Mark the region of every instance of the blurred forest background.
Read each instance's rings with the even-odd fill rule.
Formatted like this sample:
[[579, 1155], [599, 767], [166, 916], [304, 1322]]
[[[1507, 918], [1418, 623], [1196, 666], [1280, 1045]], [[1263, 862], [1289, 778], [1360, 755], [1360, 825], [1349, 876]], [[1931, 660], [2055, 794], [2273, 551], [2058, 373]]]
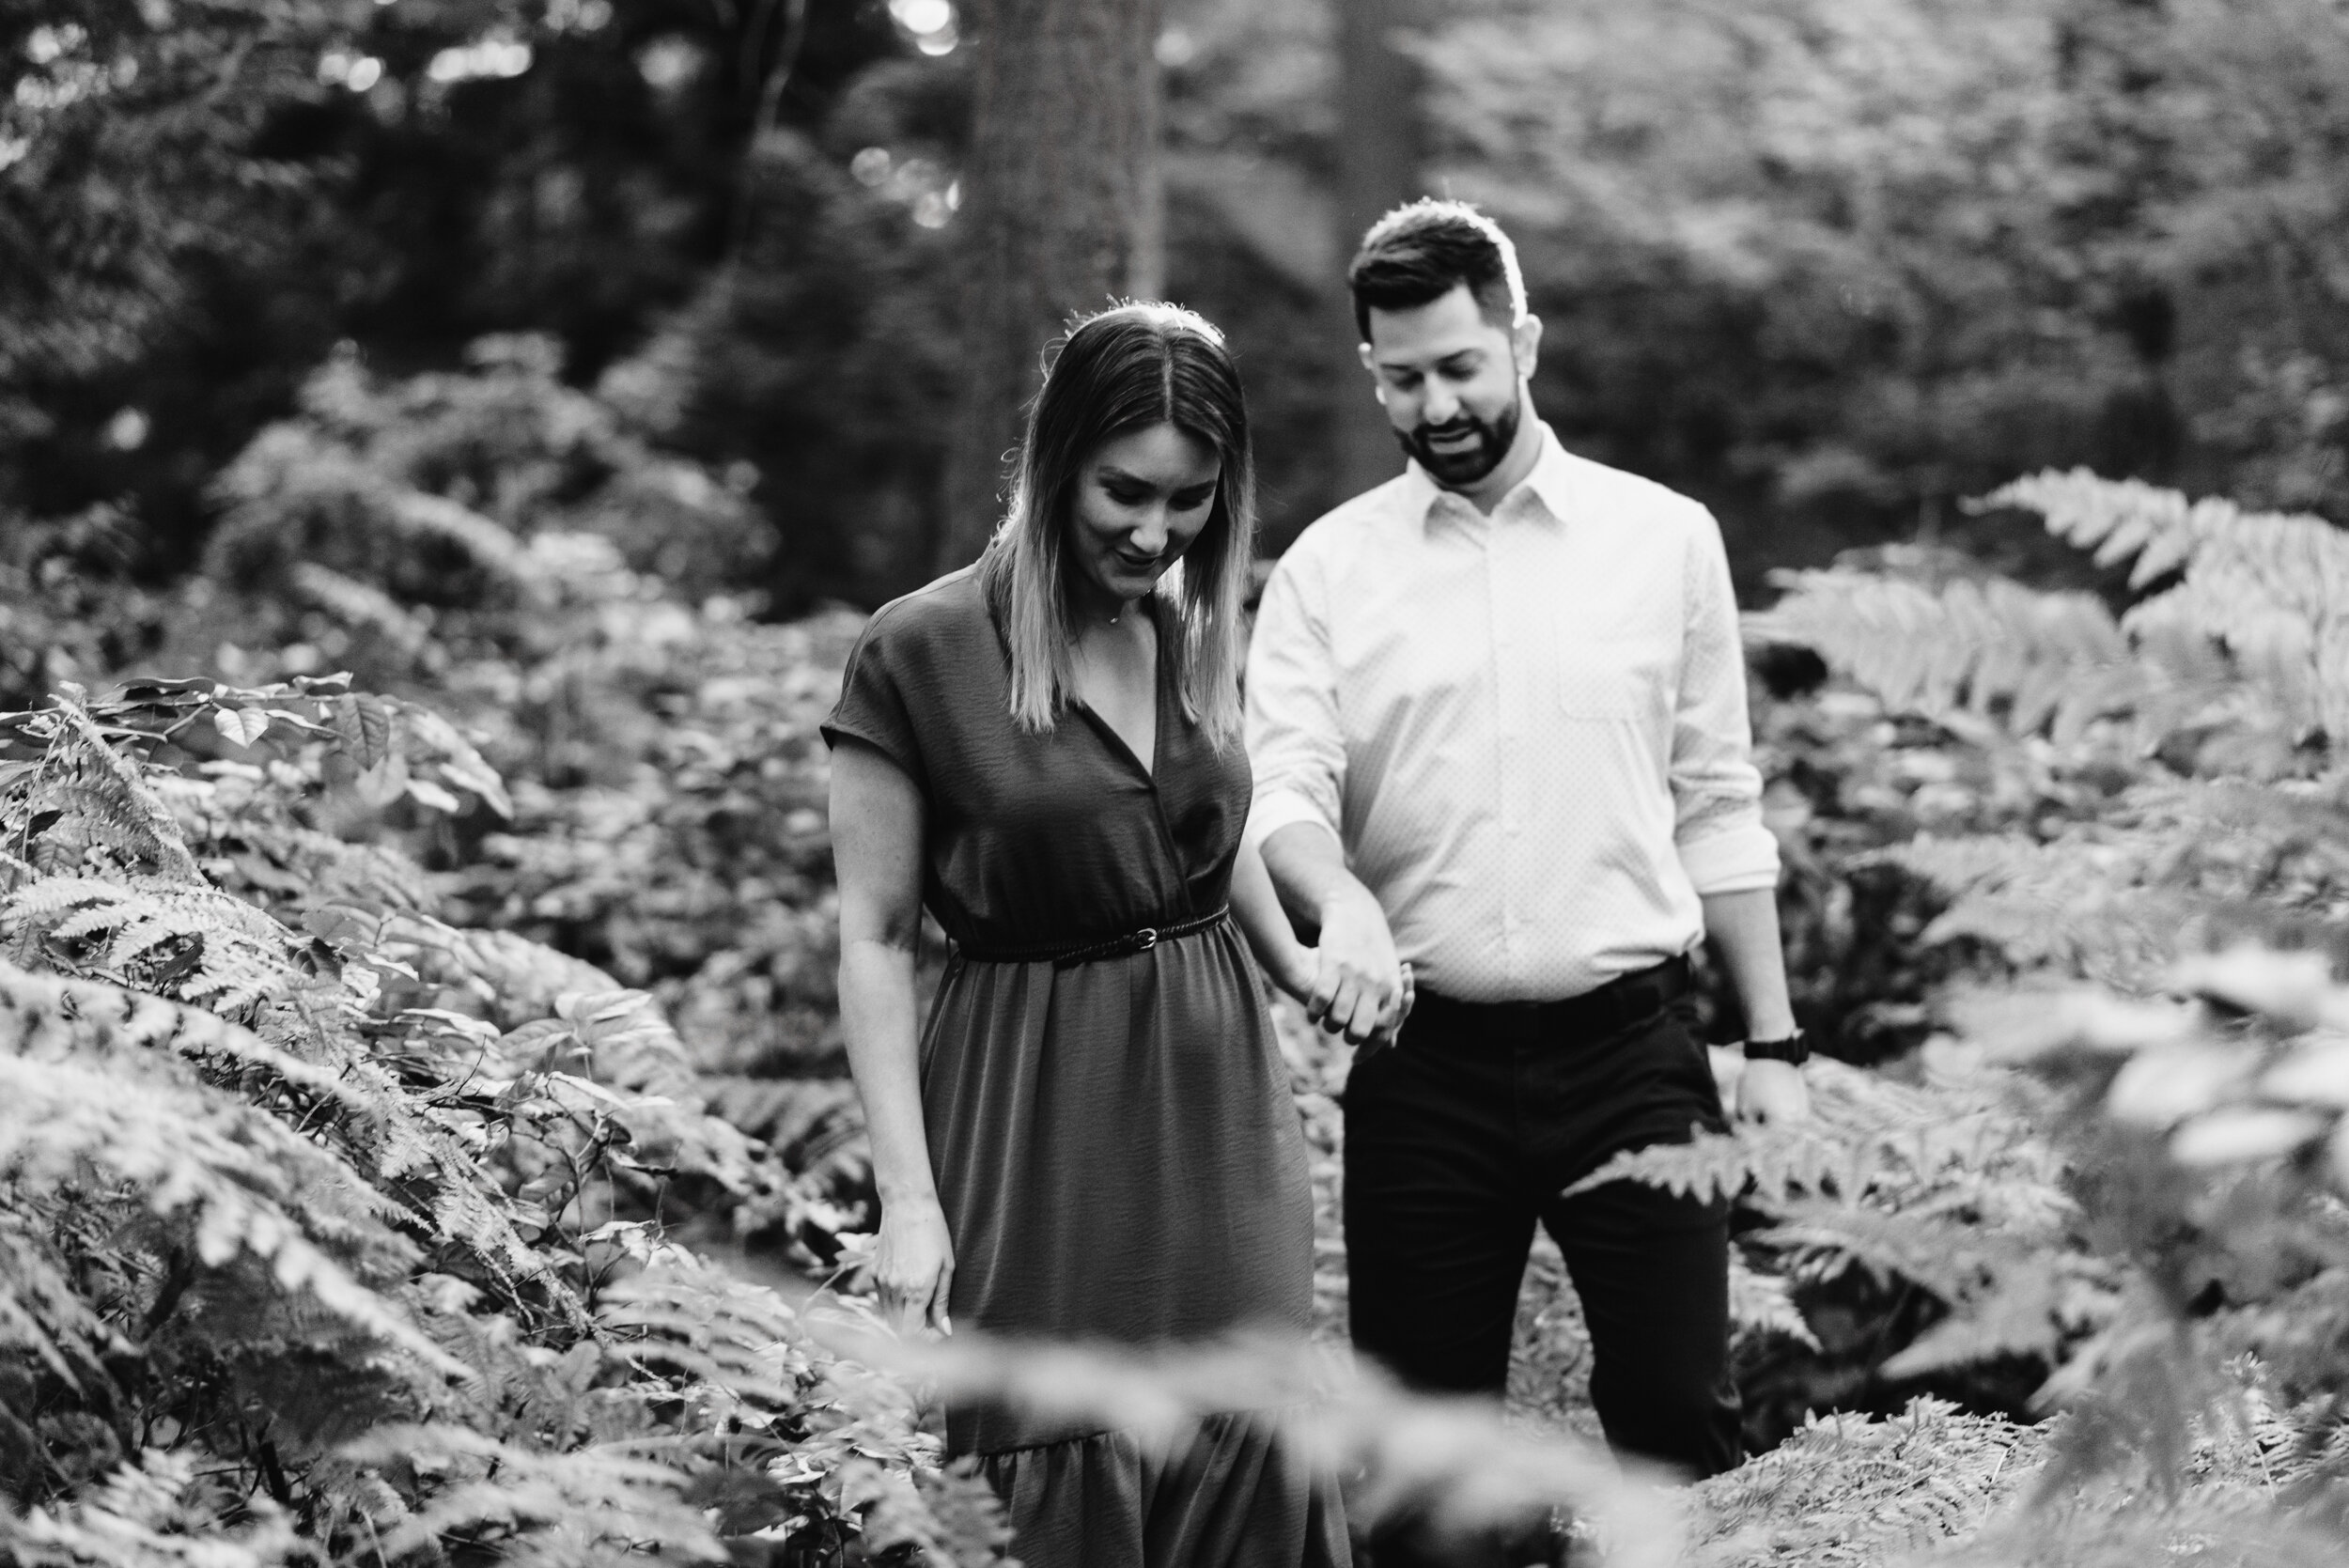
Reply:
[[[2338, 175], [2349, 121], [2349, 36], [2335, 0], [1997, 0], [1968, 8], [1858, 0], [1166, 0], [1157, 34], [1163, 253], [1135, 265], [1234, 334], [1265, 437], [1268, 547], [1396, 463], [1351, 365], [1339, 274], [1365, 215], [1420, 190], [1475, 198], [1513, 230], [1548, 334], [1538, 398], [1570, 445], [1702, 496], [1722, 517], [1742, 586], [1852, 546], [1973, 536], [1956, 504], [2021, 472], [2078, 463], [2269, 505], [2349, 515], [2349, 191]], [[1, 20], [0, 518], [106, 518], [124, 568], [149, 584], [189, 570], [224, 509], [215, 476], [330, 362], [388, 379], [459, 367], [484, 336], [532, 334], [531, 363], [628, 435], [706, 466], [760, 523], [723, 548], [749, 554], [703, 567], [785, 614], [832, 598], [868, 607], [927, 578], [984, 473], [945, 492], [971, 249], [959, 212], [977, 53], [942, 0], [57, 0]], [[688, 550], [662, 520], [611, 523], [633, 560]]]
[[[1816, 1122], [1669, 1150], [1630, 1174], [1739, 1200], [1733, 1296], [1753, 1463], [1694, 1492], [1683, 1529], [1609, 1525], [1626, 1562], [1874, 1564], [2339, 1563], [2349, 1511], [2349, 0], [22, 0], [0, 8], [0, 1560], [163, 1568], [200, 1536], [223, 1568], [434, 1561], [996, 1562], [1000, 1522], [905, 1391], [807, 1331], [807, 1290], [854, 1317], [874, 1197], [840, 1039], [822, 716], [864, 612], [976, 551], [1042, 345], [1066, 311], [1163, 290], [1229, 330], [1261, 429], [1268, 551], [1400, 460], [1354, 365], [1342, 264], [1370, 217], [1421, 191], [1474, 198], [1513, 231], [1547, 334], [1536, 396], [1569, 446], [1702, 497], [1720, 516], [1747, 612], [1757, 738], [1797, 1010], [1819, 1042]], [[1320, 1430], [1377, 1498], [1571, 1498], [1585, 1547], [1622, 1491], [1531, 1433], [1589, 1435], [1588, 1343], [1555, 1249], [1540, 1244], [1521, 1300], [1508, 1436], [1358, 1392]], [[1318, 1336], [1343, 1342], [1341, 1050], [1279, 1015], [1315, 1165]], [[1122, 1412], [1166, 1388], [979, 1353], [931, 1373]]]

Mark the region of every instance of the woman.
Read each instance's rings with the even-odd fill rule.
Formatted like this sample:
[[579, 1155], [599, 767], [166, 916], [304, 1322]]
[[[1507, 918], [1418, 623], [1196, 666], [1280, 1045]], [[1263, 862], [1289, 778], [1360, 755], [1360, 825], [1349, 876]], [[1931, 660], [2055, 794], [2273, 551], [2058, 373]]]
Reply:
[[[824, 734], [834, 748], [832, 816], [841, 895], [841, 992], [850, 1063], [865, 1105], [882, 1211], [875, 1268], [885, 1306], [943, 1333], [957, 1320], [995, 1334], [1154, 1344], [1206, 1340], [1243, 1327], [1304, 1332], [1311, 1301], [1312, 1212], [1304, 1149], [1254, 971], [1226, 904], [1277, 984], [1305, 991], [1315, 964], [1288, 930], [1258, 858], [1237, 853], [1252, 785], [1240, 737], [1241, 605], [1252, 554], [1252, 460], [1242, 392], [1221, 334], [1190, 311], [1143, 303], [1101, 312], [1073, 329], [1032, 408], [1010, 513], [979, 563], [882, 608], [859, 641]], [[1046, 1426], [1008, 1411], [951, 1414], [949, 1446], [981, 1455], [1031, 1568], [1109, 1563], [1322, 1568], [1349, 1557], [1334, 1488], [1286, 1461], [1262, 1421], [1235, 1414], [1207, 1422], [1189, 1452], [1160, 1465], [1118, 1433]], [[912, 951], [924, 902], [957, 945], [917, 1048]]]

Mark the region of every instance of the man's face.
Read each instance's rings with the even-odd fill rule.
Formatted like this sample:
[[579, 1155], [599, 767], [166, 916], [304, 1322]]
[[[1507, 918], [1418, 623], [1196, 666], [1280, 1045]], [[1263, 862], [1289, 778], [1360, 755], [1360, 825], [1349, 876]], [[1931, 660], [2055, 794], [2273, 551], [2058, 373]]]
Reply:
[[1439, 484], [1455, 489], [1471, 487], [1490, 474], [1506, 457], [1522, 417], [1517, 334], [1486, 319], [1465, 284], [1423, 305], [1392, 311], [1374, 307], [1369, 314], [1370, 341], [1363, 355], [1377, 380], [1380, 399], [1400, 443]]

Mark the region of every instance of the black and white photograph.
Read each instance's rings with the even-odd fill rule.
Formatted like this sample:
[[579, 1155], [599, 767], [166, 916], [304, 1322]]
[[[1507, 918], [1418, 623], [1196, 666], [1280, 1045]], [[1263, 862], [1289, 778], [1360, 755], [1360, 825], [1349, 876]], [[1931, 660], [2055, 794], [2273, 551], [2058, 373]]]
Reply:
[[0, 1568], [2336, 1568], [2349, 1560], [2349, 0], [0, 0]]

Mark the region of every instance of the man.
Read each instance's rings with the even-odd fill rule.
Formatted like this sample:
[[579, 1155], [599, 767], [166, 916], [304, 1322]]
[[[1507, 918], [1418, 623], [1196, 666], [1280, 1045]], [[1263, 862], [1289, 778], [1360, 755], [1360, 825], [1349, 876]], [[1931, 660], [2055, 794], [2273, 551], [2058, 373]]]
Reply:
[[1749, 1023], [1737, 1110], [1766, 1120], [1809, 1114], [1774, 908], [1777, 846], [1761, 821], [1732, 587], [1718, 528], [1705, 508], [1659, 486], [1567, 454], [1532, 410], [1530, 384], [1541, 341], [1507, 237], [1470, 207], [1426, 200], [1374, 225], [1348, 272], [1366, 367], [1409, 463], [1404, 474], [1340, 506], [1305, 531], [1268, 581], [1250, 656], [1248, 743], [1257, 780], [1251, 831], [1291, 913], [1319, 926], [1324, 967], [1312, 1011], [1361, 1045], [1397, 1001], [1399, 960], [1410, 965], [1418, 999], [1395, 1046], [1359, 1056], [1346, 1093], [1346, 1220], [1355, 1345], [1421, 1389], [1501, 1394], [1524, 1264], [1537, 1219], [1563, 1249], [1594, 1337], [1593, 1403], [1613, 1445], [1702, 1477], [1738, 1463], [1740, 1411], [1727, 1368], [1727, 1210], [1624, 1181], [1570, 1197], [1563, 1190], [1621, 1151], [1725, 1125], [1705, 1051], [1678, 1021], [1689, 951], [1709, 933]]

